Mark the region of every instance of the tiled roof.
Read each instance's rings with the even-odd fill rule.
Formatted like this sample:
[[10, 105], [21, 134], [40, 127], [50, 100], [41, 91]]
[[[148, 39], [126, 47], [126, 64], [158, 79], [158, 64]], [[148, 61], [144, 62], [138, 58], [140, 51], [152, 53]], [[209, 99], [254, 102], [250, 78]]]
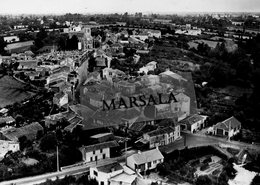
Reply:
[[188, 117], [180, 122], [182, 124], [191, 125], [199, 121], [204, 119], [204, 117], [200, 115], [196, 114], [193, 115]]
[[87, 152], [95, 151], [98, 150], [106, 148], [110, 148], [119, 146], [117, 142], [115, 141], [109, 141], [107, 142], [101, 143], [92, 145], [86, 146], [81, 147], [80, 150], [86, 153]]
[[18, 128], [12, 128], [2, 131], [3, 135], [10, 140], [15, 141], [17, 141], [20, 137], [25, 136], [30, 140], [34, 139], [34, 138], [39, 130], [43, 130], [43, 127], [37, 122], [35, 122], [28, 125]]
[[92, 138], [96, 138], [94, 139], [101, 138], [107, 136], [114, 135], [111, 133], [99, 133], [101, 134], [97, 134], [90, 137]]
[[129, 129], [133, 131], [139, 131], [139, 132], [145, 127], [146, 123], [144, 122], [134, 122], [130, 127]]
[[34, 41], [27, 41], [25, 42], [20, 42], [16, 43], [8, 44], [6, 47], [7, 50], [16, 49], [21, 47], [30, 46], [34, 45]]
[[229, 126], [230, 124], [230, 128], [233, 129], [239, 127], [241, 127], [241, 122], [239, 122], [236, 118], [232, 116], [233, 117], [231, 117], [227, 119], [222, 122], [217, 123], [214, 127], [216, 130], [216, 128], [223, 129], [227, 131], [229, 130]]
[[164, 158], [160, 151], [158, 149], [155, 149], [151, 150], [135, 154], [132, 155], [128, 158], [132, 158], [135, 162], [137, 165], [142, 164], [149, 162], [151, 162], [157, 160], [162, 159]]
[[147, 134], [151, 137], [154, 136], [156, 136], [164, 134], [168, 134], [175, 131], [176, 130], [172, 127], [163, 127], [165, 128], [160, 128], [156, 130], [146, 133]]

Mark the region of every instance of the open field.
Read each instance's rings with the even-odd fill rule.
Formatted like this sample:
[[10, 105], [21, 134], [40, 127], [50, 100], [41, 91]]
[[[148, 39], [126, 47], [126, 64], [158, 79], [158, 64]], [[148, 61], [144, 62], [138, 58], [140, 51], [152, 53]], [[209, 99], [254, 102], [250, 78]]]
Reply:
[[31, 97], [35, 94], [25, 89], [26, 87], [26, 85], [21, 82], [17, 81], [17, 80], [10, 76], [4, 76], [0, 78], [0, 107], [5, 107], [5, 106], [13, 104], [13, 103], [22, 101]]

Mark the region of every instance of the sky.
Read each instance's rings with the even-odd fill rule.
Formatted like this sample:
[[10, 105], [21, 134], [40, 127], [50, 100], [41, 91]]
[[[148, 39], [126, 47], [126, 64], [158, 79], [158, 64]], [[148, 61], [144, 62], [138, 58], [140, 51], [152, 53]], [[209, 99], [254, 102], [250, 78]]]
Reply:
[[81, 13], [85, 14], [90, 13], [121, 13], [128, 12], [161, 13], [196, 12], [260, 12], [260, 0], [0, 0], [0, 14], [45, 14], [54, 13], [58, 14], [71, 13]]

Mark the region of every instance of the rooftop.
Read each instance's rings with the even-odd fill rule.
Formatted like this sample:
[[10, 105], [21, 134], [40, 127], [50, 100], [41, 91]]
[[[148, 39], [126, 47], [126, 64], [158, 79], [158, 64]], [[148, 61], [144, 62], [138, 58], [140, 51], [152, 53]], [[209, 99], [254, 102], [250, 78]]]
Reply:
[[229, 125], [231, 129], [233, 129], [241, 126], [241, 122], [239, 122], [236, 118], [232, 116], [232, 117], [229, 118], [221, 122], [217, 123], [214, 127], [214, 128], [218, 128], [223, 129], [228, 131], [229, 129]]
[[131, 156], [128, 157], [130, 158], [134, 158], [132, 159], [136, 162], [135, 163], [139, 165], [139, 164], [143, 164], [149, 162], [151, 162], [157, 160], [162, 159], [164, 158], [160, 151], [157, 149], [152, 149], [154, 150], [150, 150], [143, 152], [131, 155]]
[[10, 50], [20, 48], [21, 47], [30, 46], [34, 45], [34, 41], [27, 41], [25, 42], [20, 42], [9, 44], [6, 46], [6, 50]]
[[109, 141], [107, 142], [102, 143], [86, 146], [84, 146], [80, 148], [81, 151], [88, 152], [94, 151], [106, 148], [110, 148], [119, 146], [117, 142], [115, 141]]
[[192, 115], [181, 121], [180, 123], [188, 125], [191, 125], [201, 120], [205, 119], [206, 118], [202, 116], [197, 114], [193, 114], [195, 115]]
[[175, 131], [176, 130], [172, 127], [163, 127], [165, 128], [160, 128], [156, 130], [146, 133], [147, 134], [151, 137], [154, 136], [156, 136], [164, 134], [168, 134]]
[[6, 138], [13, 141], [18, 141], [19, 138], [26, 135], [27, 139], [32, 140], [36, 135], [39, 130], [43, 130], [43, 127], [37, 122], [35, 122], [28, 125], [18, 128], [10, 128], [3, 131], [1, 131]]

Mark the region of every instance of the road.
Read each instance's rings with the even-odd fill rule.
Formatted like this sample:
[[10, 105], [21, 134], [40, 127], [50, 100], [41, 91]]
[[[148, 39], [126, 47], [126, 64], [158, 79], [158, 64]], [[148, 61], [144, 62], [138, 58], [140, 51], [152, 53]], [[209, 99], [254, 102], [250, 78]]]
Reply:
[[180, 140], [176, 141], [175, 142], [165, 146], [160, 147], [161, 150], [166, 153], [170, 153], [175, 150], [185, 149], [184, 148], [184, 137], [186, 137], [186, 146], [189, 148], [197, 147], [202, 146], [215, 145], [220, 143], [228, 145], [232, 145], [241, 148], [247, 148], [260, 151], [260, 146], [258, 145], [254, 145], [246, 143], [239, 142], [233, 141], [228, 141], [227, 139], [218, 137], [212, 136], [203, 135], [186, 133], [182, 133], [182, 137]]

